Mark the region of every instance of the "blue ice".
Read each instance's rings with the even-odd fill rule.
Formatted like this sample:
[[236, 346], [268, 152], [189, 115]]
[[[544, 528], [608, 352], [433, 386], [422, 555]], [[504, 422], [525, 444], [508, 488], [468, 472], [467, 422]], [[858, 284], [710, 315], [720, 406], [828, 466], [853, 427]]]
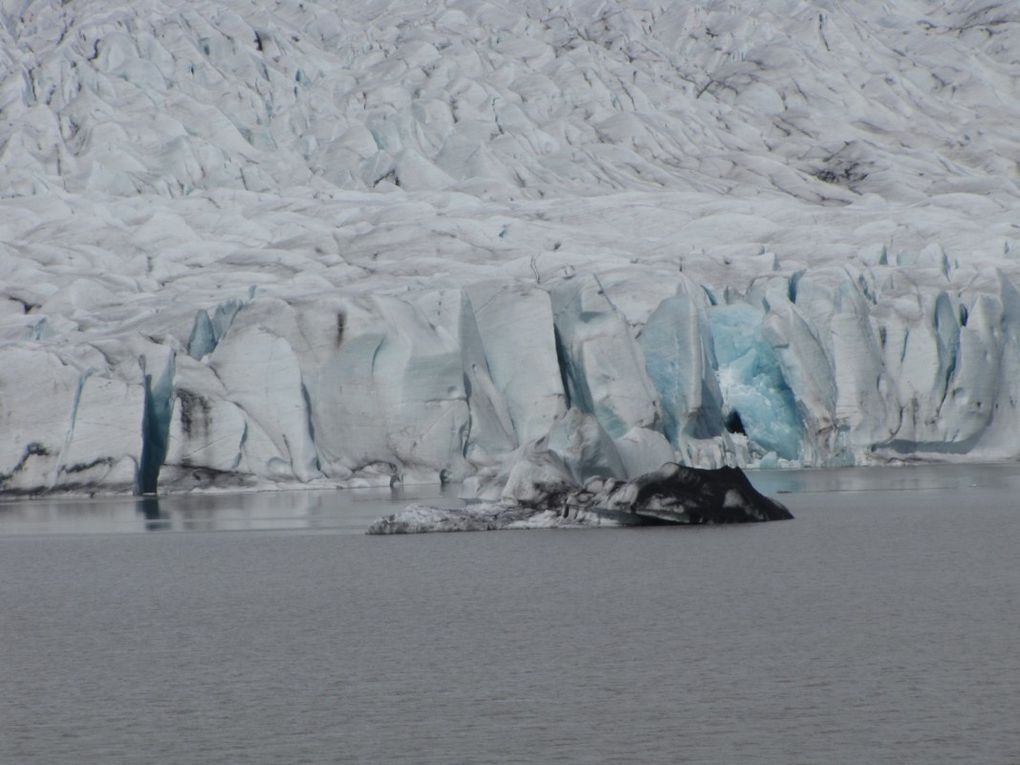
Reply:
[[762, 313], [748, 304], [709, 307], [709, 314], [724, 410], [731, 422], [737, 414], [750, 444], [765, 452], [774, 452], [778, 457], [790, 460], [800, 459], [802, 450], [803, 432], [794, 397], [785, 380], [772, 347], [764, 339], [761, 331]]

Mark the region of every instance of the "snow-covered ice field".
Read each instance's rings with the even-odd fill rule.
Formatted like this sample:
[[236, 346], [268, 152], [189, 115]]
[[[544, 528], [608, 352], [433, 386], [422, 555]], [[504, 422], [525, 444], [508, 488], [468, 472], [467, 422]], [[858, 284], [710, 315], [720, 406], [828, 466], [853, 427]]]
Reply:
[[0, 493], [103, 492], [461, 480], [484, 495], [524, 471], [633, 477], [675, 458], [692, 465], [844, 465], [909, 459], [1002, 460], [1020, 456], [1020, 5], [987, 0], [642, 2], [635, 0], [360, 2], [201, 0], [0, 0]]

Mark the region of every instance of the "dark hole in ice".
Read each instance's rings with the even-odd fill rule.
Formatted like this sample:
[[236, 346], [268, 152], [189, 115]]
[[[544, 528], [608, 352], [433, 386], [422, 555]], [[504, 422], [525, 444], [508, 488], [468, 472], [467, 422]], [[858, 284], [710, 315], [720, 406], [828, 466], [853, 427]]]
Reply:
[[725, 427], [728, 432], [732, 434], [742, 434], [746, 435], [745, 429], [738, 411], [733, 409], [725, 418]]

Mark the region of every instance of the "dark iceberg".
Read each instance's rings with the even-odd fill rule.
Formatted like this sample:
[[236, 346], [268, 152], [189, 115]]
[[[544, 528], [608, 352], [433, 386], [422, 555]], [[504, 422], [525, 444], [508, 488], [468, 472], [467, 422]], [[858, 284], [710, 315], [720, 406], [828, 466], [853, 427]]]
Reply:
[[699, 469], [667, 463], [659, 469], [629, 481], [607, 478], [592, 478], [582, 487], [559, 483], [545, 484], [537, 495], [526, 502], [485, 503], [454, 509], [447, 509], [413, 505], [401, 512], [379, 519], [368, 530], [368, 534], [394, 534], [439, 531], [460, 531], [591, 526], [691, 525], [743, 523], [793, 519], [787, 507], [757, 492], [740, 468]]

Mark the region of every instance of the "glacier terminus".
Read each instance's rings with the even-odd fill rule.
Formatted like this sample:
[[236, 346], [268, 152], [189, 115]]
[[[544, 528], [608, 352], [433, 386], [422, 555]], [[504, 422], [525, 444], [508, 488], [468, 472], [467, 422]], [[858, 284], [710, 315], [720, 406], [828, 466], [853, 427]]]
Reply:
[[625, 484], [676, 462], [693, 468], [862, 465], [913, 460], [1017, 460], [1020, 452], [1020, 7], [990, 2], [845, 3], [801, 0], [677, 3], [636, 0], [363, 2], [138, 0], [0, 0], [0, 494], [188, 491], [196, 489], [460, 482], [477, 499], [522, 501], [550, 476], [581, 489]]

